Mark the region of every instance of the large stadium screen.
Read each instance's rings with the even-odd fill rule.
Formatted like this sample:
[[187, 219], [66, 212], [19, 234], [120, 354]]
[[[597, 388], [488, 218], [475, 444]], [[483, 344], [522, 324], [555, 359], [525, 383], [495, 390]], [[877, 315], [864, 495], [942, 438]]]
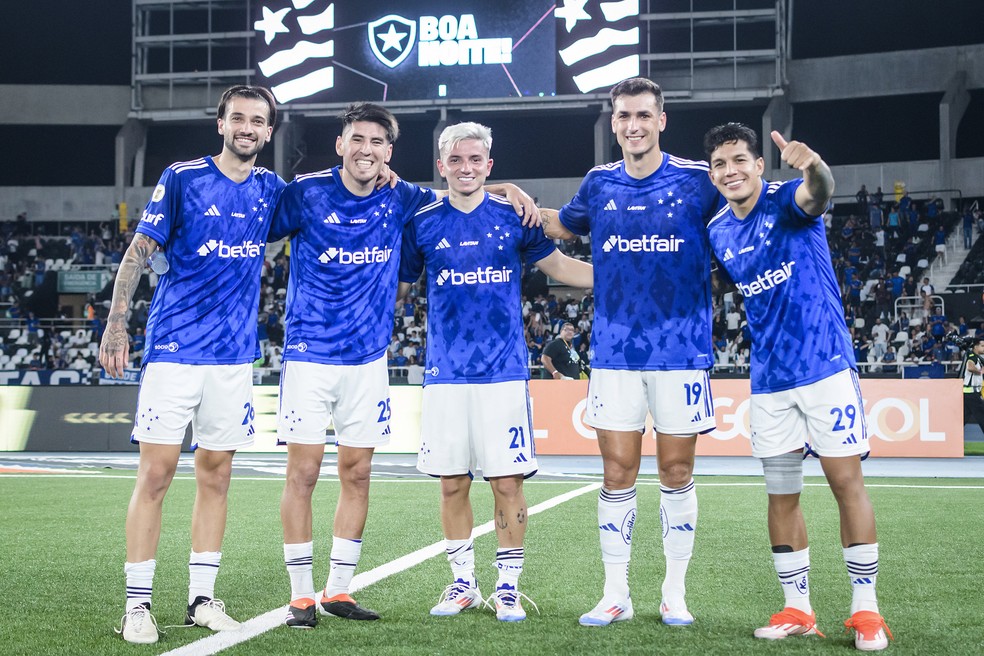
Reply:
[[600, 1], [596, 0], [445, 0], [368, 2], [361, 0], [260, 0], [255, 3], [255, 61], [259, 82], [272, 88], [279, 103], [327, 103], [360, 100], [405, 100], [528, 97], [604, 92], [617, 81], [639, 74], [639, 0]]

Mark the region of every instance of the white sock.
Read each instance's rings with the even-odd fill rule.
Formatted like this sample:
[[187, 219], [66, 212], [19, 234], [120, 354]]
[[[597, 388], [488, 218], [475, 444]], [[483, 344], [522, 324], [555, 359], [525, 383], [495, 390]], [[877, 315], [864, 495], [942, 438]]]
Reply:
[[451, 568], [453, 579], [457, 581], [462, 581], [470, 586], [475, 587], [477, 583], [475, 575], [475, 560], [473, 538], [461, 540], [445, 539], [447, 558]]
[[496, 567], [499, 571], [496, 589], [498, 590], [506, 586], [511, 586], [512, 589], [518, 589], [518, 579], [522, 572], [524, 563], [524, 547], [518, 547], [516, 548], [498, 548], [496, 556]]
[[189, 560], [189, 581], [188, 604], [190, 605], [199, 597], [214, 598], [214, 587], [221, 559], [221, 552], [196, 552], [192, 551]]
[[635, 486], [625, 490], [608, 490], [603, 487], [599, 493], [598, 512], [598, 519], [602, 557], [605, 570], [604, 597], [612, 596], [626, 599], [629, 595], [628, 568], [631, 556], [631, 536], [637, 514], [637, 498]]
[[785, 607], [795, 608], [809, 615], [812, 611], [809, 588], [809, 576], [810, 566], [809, 547], [799, 551], [772, 554], [775, 568], [785, 599]]
[[660, 512], [663, 534], [663, 548], [666, 559], [666, 574], [662, 587], [662, 596], [671, 606], [675, 603], [684, 603], [685, 593], [685, 577], [693, 551], [694, 539], [698, 513], [697, 498], [693, 478], [685, 485], [677, 490], [660, 486], [661, 495]]
[[135, 563], [125, 562], [124, 571], [126, 582], [126, 601], [125, 610], [128, 611], [138, 605], [143, 604], [151, 605], [153, 581], [157, 560], [151, 559]]
[[284, 544], [284, 560], [291, 584], [291, 601], [303, 598], [315, 599], [315, 595], [312, 570], [313, 570], [313, 542], [309, 541], [305, 543]]
[[844, 548], [843, 554], [852, 585], [852, 594], [851, 615], [862, 610], [879, 612], [876, 594], [876, 582], [878, 571], [878, 543], [862, 544]]
[[330, 598], [340, 594], [347, 594], [356, 568], [361, 555], [362, 539], [356, 540], [341, 538], [333, 536], [330, 563], [330, 570], [325, 589], [325, 595]]

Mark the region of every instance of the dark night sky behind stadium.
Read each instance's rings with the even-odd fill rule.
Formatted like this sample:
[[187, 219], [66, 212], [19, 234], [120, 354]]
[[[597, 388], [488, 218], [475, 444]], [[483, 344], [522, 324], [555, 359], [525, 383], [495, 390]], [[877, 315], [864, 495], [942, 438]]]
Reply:
[[[128, 85], [130, 81], [131, 39], [131, 0], [102, 0], [96, 3], [73, 0], [4, 1], [4, 19], [0, 24], [0, 49], [5, 65], [0, 68], [0, 84], [73, 84]], [[980, 43], [984, 42], [984, 3], [973, 0], [882, 0], [794, 0], [793, 58], [805, 58]], [[938, 157], [938, 93], [878, 99], [797, 105], [793, 129], [803, 131], [794, 136], [812, 144], [822, 143], [824, 156], [831, 164], [928, 159]], [[497, 177], [578, 177], [591, 165], [591, 115], [470, 115], [466, 119], [488, 122], [498, 138], [493, 151]], [[8, 128], [8, 158], [21, 163], [16, 167], [3, 167], [1, 185], [53, 184], [112, 185], [114, 127], [59, 128]], [[686, 157], [702, 157], [698, 140], [708, 126], [727, 120], [742, 120], [760, 129], [761, 107], [686, 109], [667, 106], [669, 125], [661, 143], [666, 150]], [[211, 125], [165, 127], [148, 145], [147, 175], [155, 177], [168, 162], [218, 150], [219, 142]], [[428, 179], [430, 172], [431, 123], [406, 118], [394, 162], [408, 179]], [[984, 92], [976, 90], [958, 136], [958, 156], [984, 156]], [[62, 150], [66, 142], [86, 165], [52, 177], [52, 169], [36, 153]], [[312, 153], [309, 169], [334, 164], [332, 125], [324, 129], [324, 150]], [[695, 9], [718, 8], [722, 0], [697, 0]], [[851, 120], [857, 116], [882, 116], [883, 121]], [[533, 144], [533, 148], [506, 149], [509, 144]], [[584, 134], [583, 140], [566, 138], [571, 134]], [[530, 158], [530, 151], [544, 154]]]

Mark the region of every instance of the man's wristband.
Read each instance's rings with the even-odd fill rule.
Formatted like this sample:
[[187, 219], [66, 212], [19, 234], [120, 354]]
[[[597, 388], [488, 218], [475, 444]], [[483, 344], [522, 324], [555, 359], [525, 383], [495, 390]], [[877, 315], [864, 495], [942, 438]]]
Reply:
[[557, 375], [561, 373], [559, 370], [554, 370], [551, 375], [552, 377], [556, 377]]

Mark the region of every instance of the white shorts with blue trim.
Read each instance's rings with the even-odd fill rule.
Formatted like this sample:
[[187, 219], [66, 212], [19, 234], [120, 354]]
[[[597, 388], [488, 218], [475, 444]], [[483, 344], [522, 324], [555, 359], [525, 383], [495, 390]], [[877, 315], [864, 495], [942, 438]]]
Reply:
[[527, 380], [480, 384], [430, 384], [423, 388], [421, 424], [421, 442], [417, 467], [423, 473], [436, 476], [474, 475], [477, 468], [485, 478], [521, 475], [527, 477], [536, 472], [537, 467]]
[[[284, 443], [313, 444], [324, 444], [329, 441], [341, 446], [372, 448], [384, 446], [390, 442], [390, 423], [391, 413], [388, 375], [385, 355], [375, 361], [357, 365], [340, 365], [293, 361], [285, 362], [282, 369], [278, 423], [278, 440]], [[333, 425], [333, 436], [327, 433]]]
[[670, 435], [688, 436], [713, 430], [716, 425], [708, 370], [645, 371], [593, 369], [590, 376], [585, 422], [596, 429], [619, 431], [644, 431], [647, 412], [652, 415], [654, 428], [657, 432]]
[[252, 394], [253, 369], [251, 363], [228, 365], [199, 365], [165, 362], [152, 362], [145, 365], [141, 379], [137, 408], [131, 441], [168, 445], [179, 445], [183, 442], [188, 424], [192, 424], [192, 446], [218, 451], [232, 451], [253, 445], [255, 430], [253, 424], [255, 413]]
[[765, 458], [801, 449], [807, 441], [814, 452], [823, 457], [842, 457], [865, 454], [870, 450], [863, 405], [857, 373], [851, 369], [847, 369], [812, 384], [778, 392], [751, 394], [750, 417], [752, 455], [758, 458]]

